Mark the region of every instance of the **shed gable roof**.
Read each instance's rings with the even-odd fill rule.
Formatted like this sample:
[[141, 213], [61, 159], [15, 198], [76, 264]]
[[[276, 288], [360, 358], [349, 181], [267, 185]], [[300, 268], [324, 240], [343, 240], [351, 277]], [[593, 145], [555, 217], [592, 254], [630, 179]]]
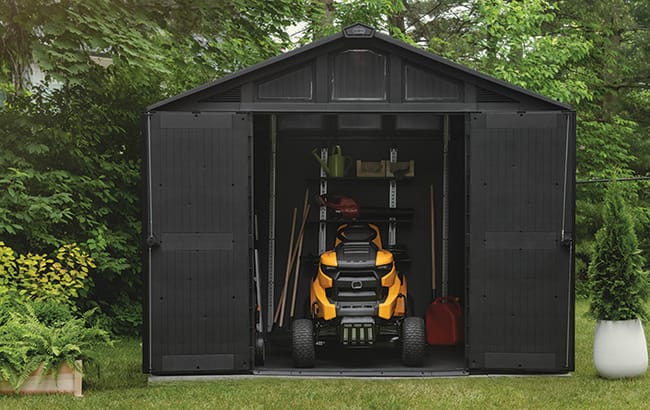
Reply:
[[245, 110], [256, 107], [264, 108], [291, 105], [291, 111], [309, 110], [305, 104], [336, 106], [359, 107], [364, 104], [377, 109], [402, 104], [417, 111], [445, 104], [442, 110], [479, 110], [488, 106], [508, 104], [523, 109], [530, 108], [571, 110], [569, 106], [453, 62], [402, 42], [362, 24], [354, 24], [340, 32], [251, 66], [149, 106], [147, 110], [226, 109]]

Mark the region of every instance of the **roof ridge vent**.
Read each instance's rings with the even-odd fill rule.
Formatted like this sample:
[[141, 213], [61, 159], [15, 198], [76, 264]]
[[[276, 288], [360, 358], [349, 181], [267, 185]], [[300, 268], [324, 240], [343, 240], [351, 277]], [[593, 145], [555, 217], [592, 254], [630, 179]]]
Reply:
[[374, 37], [375, 29], [369, 26], [360, 23], [356, 23], [347, 27], [343, 29], [343, 35], [347, 38], [369, 38]]

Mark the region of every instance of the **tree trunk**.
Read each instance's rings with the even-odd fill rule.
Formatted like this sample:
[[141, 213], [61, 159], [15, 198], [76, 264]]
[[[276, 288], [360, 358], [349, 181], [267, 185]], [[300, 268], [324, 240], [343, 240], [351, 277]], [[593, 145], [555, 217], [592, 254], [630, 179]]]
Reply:
[[327, 35], [331, 32], [331, 29], [334, 25], [334, 15], [335, 9], [334, 0], [312, 0], [312, 9], [310, 21], [311, 29], [313, 36], [312, 40], [316, 40]]

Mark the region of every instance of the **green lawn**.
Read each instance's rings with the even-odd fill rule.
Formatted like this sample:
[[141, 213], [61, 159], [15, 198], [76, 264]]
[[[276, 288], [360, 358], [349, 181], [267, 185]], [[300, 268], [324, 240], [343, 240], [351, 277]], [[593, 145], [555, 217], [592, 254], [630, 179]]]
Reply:
[[[102, 353], [101, 372], [89, 371], [86, 376], [83, 399], [66, 396], [9, 396], [0, 398], [0, 409], [46, 409], [56, 408], [131, 409], [152, 408], [187, 409], [244, 408], [311, 409], [356, 408], [360, 409], [391, 408], [452, 409], [456, 408], [579, 409], [650, 409], [650, 376], [629, 380], [607, 381], [597, 377], [591, 358], [592, 341], [595, 322], [584, 317], [587, 302], [579, 302], [577, 308], [576, 333], [576, 371], [567, 377], [534, 376], [524, 377], [473, 377], [387, 380], [258, 378], [214, 381], [158, 383], [147, 387], [146, 376], [140, 373], [140, 340], [124, 340]], [[646, 325], [646, 335], [650, 326]]]

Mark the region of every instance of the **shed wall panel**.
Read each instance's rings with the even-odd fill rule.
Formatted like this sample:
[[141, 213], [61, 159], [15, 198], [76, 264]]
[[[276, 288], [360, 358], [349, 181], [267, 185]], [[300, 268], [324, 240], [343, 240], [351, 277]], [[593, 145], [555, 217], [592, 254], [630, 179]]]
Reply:
[[404, 101], [460, 101], [462, 93], [462, 83], [452, 80], [432, 71], [411, 65], [405, 64], [403, 72], [404, 96]]
[[387, 57], [374, 51], [365, 49], [350, 49], [332, 57], [331, 80], [331, 101], [385, 101], [387, 97], [388, 78], [387, 65]]
[[276, 78], [261, 82], [258, 86], [258, 93], [257, 97], [260, 99], [301, 100], [309, 101], [313, 99], [314, 84], [314, 75], [312, 65], [307, 66], [290, 72]]

